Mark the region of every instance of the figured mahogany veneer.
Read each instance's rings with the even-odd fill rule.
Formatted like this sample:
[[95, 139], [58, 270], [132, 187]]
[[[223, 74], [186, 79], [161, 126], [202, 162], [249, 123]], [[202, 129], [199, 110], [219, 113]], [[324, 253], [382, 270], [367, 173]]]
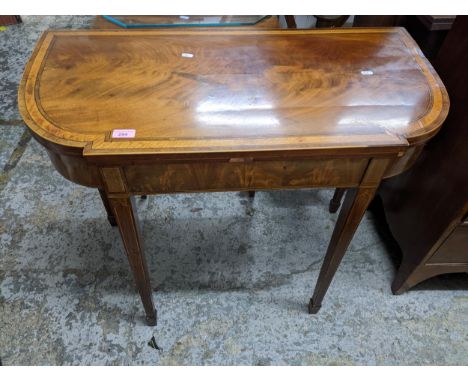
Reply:
[[[348, 188], [347, 194], [309, 308], [310, 313], [318, 311], [323, 297], [356, 228], [382, 178], [394, 175], [409, 167], [419, 154], [421, 146], [437, 132], [448, 111], [448, 96], [439, 78], [405, 30], [397, 28], [320, 30], [250, 30], [211, 28], [207, 30], [167, 30], [47, 31], [41, 38], [26, 68], [19, 90], [20, 112], [35, 138], [45, 146], [55, 167], [65, 177], [79, 184], [99, 188], [109, 215], [118, 224], [146, 311], [149, 324], [156, 322], [148, 275], [138, 233], [136, 217], [130, 195], [156, 193], [322, 187]], [[111, 138], [115, 129], [134, 129], [134, 138]]]

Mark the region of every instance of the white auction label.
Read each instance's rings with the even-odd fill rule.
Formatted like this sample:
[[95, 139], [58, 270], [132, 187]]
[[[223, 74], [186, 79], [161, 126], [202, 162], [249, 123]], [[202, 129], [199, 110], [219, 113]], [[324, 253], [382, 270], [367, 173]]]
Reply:
[[134, 138], [136, 133], [136, 130], [134, 129], [116, 129], [112, 131], [112, 138]]

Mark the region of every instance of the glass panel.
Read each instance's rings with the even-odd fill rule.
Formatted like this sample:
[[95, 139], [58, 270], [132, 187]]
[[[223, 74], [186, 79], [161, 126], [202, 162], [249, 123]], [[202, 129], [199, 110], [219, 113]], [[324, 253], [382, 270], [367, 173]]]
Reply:
[[206, 16], [190, 16], [186, 15], [174, 16], [151, 16], [147, 15], [141, 16], [112, 16], [104, 15], [103, 17], [107, 20], [116, 24], [124, 28], [147, 28], [170, 27], [193, 27], [198, 26], [202, 27], [213, 26], [241, 26], [254, 25], [270, 16], [251, 15], [229, 16], [216, 15]]

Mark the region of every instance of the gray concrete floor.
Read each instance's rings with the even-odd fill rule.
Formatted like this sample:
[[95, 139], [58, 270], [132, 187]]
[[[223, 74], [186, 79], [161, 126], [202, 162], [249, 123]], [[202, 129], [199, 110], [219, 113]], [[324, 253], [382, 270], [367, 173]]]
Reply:
[[[72, 184], [54, 171], [44, 150], [27, 133], [17, 110], [16, 93], [23, 68], [41, 32], [47, 28], [80, 28], [89, 26], [91, 17], [24, 17], [24, 23], [0, 32], [0, 255], [0, 357], [4, 365], [121, 364], [172, 365], [178, 364], [329, 365], [468, 364], [468, 303], [466, 274], [436, 277], [399, 296], [391, 295], [390, 285], [395, 272], [395, 253], [372, 213], [367, 213], [347, 253], [318, 315], [308, 315], [306, 309], [336, 217], [326, 211], [332, 190], [308, 190], [258, 193], [253, 201], [244, 193], [194, 194], [150, 197], [138, 205], [159, 318], [158, 327], [147, 327], [142, 320], [143, 310], [133, 282], [117, 230], [109, 226], [97, 191]], [[162, 351], [151, 348], [147, 343], [153, 335]]]

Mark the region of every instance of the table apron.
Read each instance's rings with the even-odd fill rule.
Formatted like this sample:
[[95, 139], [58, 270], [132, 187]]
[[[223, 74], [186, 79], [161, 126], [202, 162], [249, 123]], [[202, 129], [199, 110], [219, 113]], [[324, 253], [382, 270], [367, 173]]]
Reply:
[[100, 168], [107, 193], [129, 193], [134, 194], [143, 193], [147, 194], [158, 193], [250, 190], [298, 188], [327, 187], [358, 187], [361, 181], [371, 158], [351, 158], [315, 159], [232, 162], [197, 162], [175, 163], [134, 164], [114, 167]]

